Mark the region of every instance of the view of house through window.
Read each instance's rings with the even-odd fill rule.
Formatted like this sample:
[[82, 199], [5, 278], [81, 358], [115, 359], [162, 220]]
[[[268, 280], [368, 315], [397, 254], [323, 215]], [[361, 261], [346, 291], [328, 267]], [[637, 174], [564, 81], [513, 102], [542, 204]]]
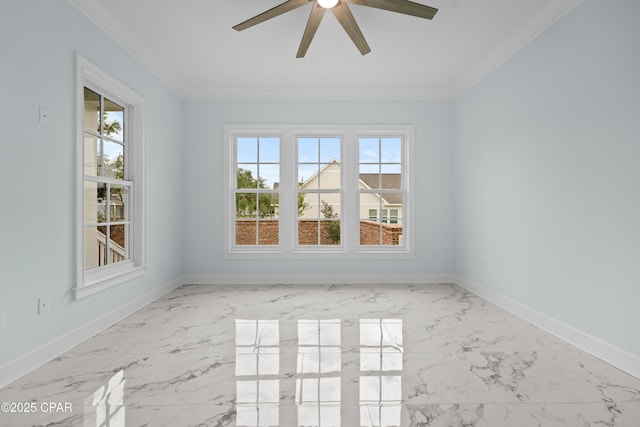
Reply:
[[129, 196], [134, 184], [127, 179], [127, 144], [125, 128], [125, 107], [86, 87], [84, 91], [84, 229], [84, 269], [88, 270], [129, 259]]
[[402, 221], [403, 201], [405, 192], [403, 182], [402, 139], [398, 137], [360, 137], [359, 142], [359, 186], [360, 226], [360, 244], [365, 246], [386, 245], [400, 245], [403, 232]]
[[249, 127], [227, 130], [228, 141], [227, 152], [229, 160], [225, 181], [230, 192], [226, 212], [225, 244], [229, 253], [273, 252], [282, 253], [325, 253], [338, 252], [370, 254], [376, 251], [407, 253], [409, 249], [405, 239], [407, 228], [408, 179], [409, 167], [408, 144], [411, 128], [379, 126], [362, 132], [353, 127], [324, 128], [305, 131], [305, 126], [273, 127], [272, 131], [266, 126], [254, 131]]
[[340, 221], [342, 201], [341, 182], [341, 139], [337, 137], [299, 137], [297, 141], [298, 163], [298, 220], [297, 225], [298, 245], [339, 245], [341, 240], [341, 225]]

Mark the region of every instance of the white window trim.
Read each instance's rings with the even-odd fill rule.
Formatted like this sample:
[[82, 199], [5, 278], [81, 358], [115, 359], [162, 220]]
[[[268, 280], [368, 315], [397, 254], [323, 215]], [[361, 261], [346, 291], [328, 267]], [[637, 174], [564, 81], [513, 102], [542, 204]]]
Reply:
[[[228, 259], [398, 259], [415, 258], [415, 125], [304, 125], [282, 124], [228, 124], [224, 126], [223, 181], [224, 190], [223, 217], [223, 258]], [[280, 219], [279, 246], [236, 246], [233, 241], [235, 228], [234, 193], [235, 171], [232, 166], [234, 162], [235, 138], [239, 136], [266, 136], [264, 135], [281, 137], [280, 154], [281, 194], [294, 194], [297, 190], [296, 152], [295, 145], [298, 136], [342, 136], [341, 154], [343, 167], [341, 176], [344, 199], [342, 221], [348, 221], [343, 228], [340, 245], [313, 246], [308, 248], [296, 244], [297, 223], [295, 215], [295, 206], [290, 206], [297, 198], [280, 196]], [[358, 138], [367, 136], [402, 136], [405, 142], [403, 146], [403, 171], [406, 194], [403, 209], [403, 223], [409, 233], [403, 233], [403, 246], [360, 246], [359, 241], [359, 216], [358, 183], [359, 178], [358, 161]]]
[[[147, 152], [146, 131], [147, 123], [145, 99], [77, 53], [76, 58], [76, 233], [76, 284], [74, 288], [76, 300], [118, 285], [142, 275], [146, 272], [146, 165]], [[134, 182], [135, 187], [130, 197], [130, 212], [132, 227], [130, 246], [130, 260], [87, 271], [84, 268], [84, 217], [83, 213], [84, 187], [84, 169], [83, 165], [84, 153], [84, 90], [86, 86], [99, 90], [101, 94], [126, 103], [128, 107], [127, 120], [127, 129], [129, 139], [128, 154], [131, 164], [129, 179]]]

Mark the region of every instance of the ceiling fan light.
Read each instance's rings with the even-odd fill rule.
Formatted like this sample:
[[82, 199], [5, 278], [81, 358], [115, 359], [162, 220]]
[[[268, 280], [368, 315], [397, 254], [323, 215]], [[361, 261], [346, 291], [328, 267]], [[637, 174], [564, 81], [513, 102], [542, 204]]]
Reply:
[[337, 4], [339, 0], [317, 0], [318, 4], [322, 7], [328, 9], [332, 8], [337, 5]]

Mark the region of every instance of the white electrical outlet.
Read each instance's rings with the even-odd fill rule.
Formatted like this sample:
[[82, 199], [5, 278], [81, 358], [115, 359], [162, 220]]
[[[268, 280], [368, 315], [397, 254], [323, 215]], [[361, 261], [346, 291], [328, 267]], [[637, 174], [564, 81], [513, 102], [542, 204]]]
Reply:
[[38, 314], [41, 315], [48, 313], [49, 313], [50, 309], [50, 306], [49, 297], [40, 297], [38, 300]]

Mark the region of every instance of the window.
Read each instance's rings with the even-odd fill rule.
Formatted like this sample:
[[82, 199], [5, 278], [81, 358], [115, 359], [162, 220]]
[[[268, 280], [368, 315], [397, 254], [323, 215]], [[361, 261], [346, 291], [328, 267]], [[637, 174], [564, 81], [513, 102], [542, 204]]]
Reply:
[[235, 244], [240, 246], [247, 245], [279, 245], [279, 222], [278, 218], [279, 208], [279, 137], [238, 137], [235, 144], [236, 152], [236, 166], [235, 207], [236, 225]]
[[328, 257], [402, 257], [413, 256], [412, 175], [413, 126], [375, 126], [227, 125], [225, 129], [225, 166], [224, 253], [226, 258], [261, 257], [296, 257], [305, 258]]
[[144, 156], [145, 150], [144, 131], [144, 100], [82, 57], [77, 56], [78, 145], [77, 150], [77, 275], [76, 296], [80, 298], [139, 276], [144, 273]]
[[307, 246], [339, 245], [341, 240], [340, 221], [342, 201], [341, 180], [341, 137], [298, 137], [297, 142], [298, 164], [298, 216], [297, 227], [298, 245]]

